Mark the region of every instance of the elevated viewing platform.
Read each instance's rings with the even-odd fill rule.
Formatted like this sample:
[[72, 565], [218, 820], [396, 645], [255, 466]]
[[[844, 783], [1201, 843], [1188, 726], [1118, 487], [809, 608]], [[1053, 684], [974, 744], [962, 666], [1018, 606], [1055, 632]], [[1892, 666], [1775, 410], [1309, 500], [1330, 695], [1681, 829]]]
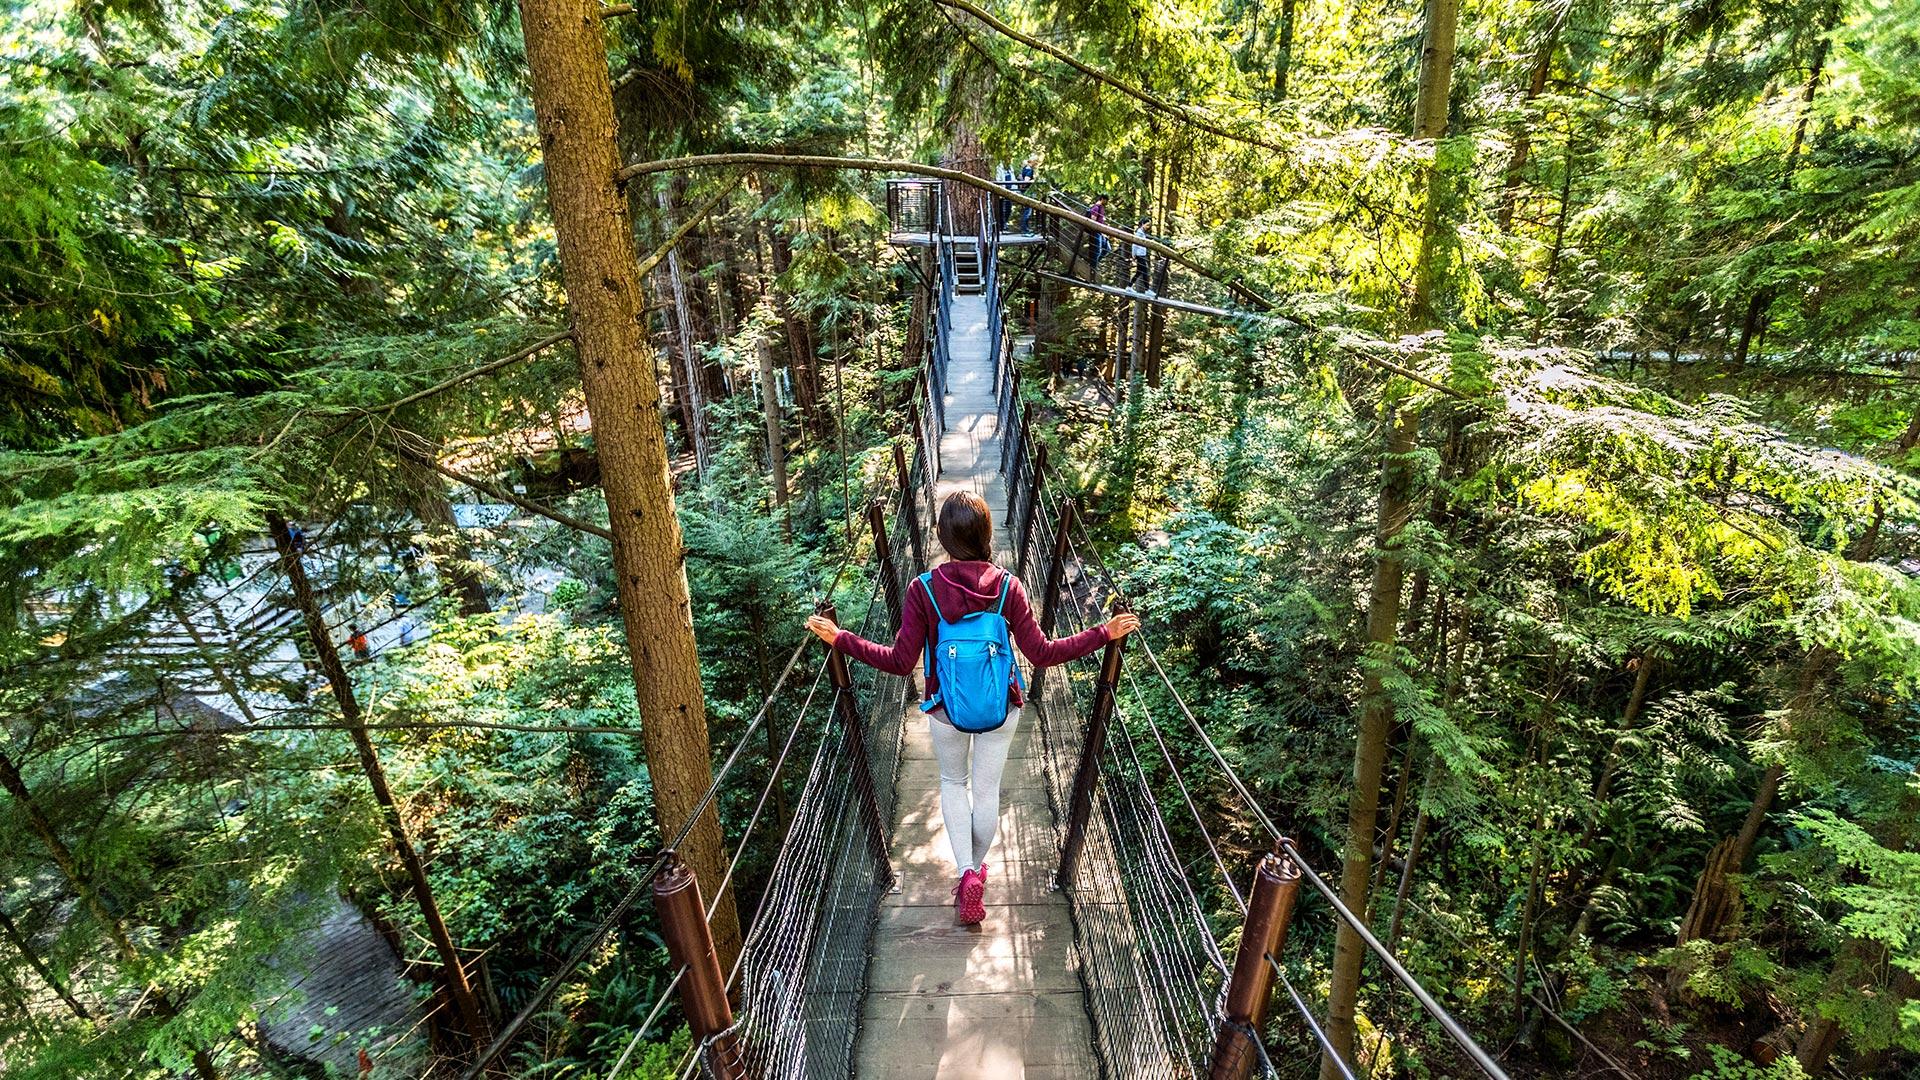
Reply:
[[[977, 246], [980, 240], [970, 221], [962, 224], [944, 198], [946, 184], [941, 179], [890, 179], [887, 183], [887, 210], [889, 222], [889, 243], [894, 246], [933, 246], [938, 241], [957, 246]], [[1003, 208], [996, 205], [993, 223], [999, 226], [996, 244], [1005, 247], [1031, 246], [1047, 242], [1040, 214], [1023, 213], [1024, 208], [1008, 201]], [[1037, 182], [1028, 180], [998, 181], [999, 186], [1021, 193], [1037, 190]]]

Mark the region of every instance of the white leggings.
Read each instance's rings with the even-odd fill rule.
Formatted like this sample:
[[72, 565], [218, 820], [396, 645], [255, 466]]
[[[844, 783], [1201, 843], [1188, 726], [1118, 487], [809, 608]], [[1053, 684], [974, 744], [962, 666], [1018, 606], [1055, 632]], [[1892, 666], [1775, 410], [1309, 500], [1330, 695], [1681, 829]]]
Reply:
[[997, 832], [1001, 779], [1019, 719], [1019, 709], [1010, 707], [1004, 725], [988, 733], [971, 734], [959, 730], [946, 721], [944, 709], [929, 714], [932, 746], [939, 766], [941, 809], [959, 870], [976, 869], [983, 863]]

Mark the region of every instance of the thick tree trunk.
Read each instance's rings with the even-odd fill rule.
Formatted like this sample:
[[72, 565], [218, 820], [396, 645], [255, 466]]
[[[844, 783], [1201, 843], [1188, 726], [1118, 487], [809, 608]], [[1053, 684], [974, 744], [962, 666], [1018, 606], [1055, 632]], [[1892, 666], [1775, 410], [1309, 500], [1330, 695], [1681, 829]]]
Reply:
[[342, 714], [342, 718], [402, 866], [406, 872], [430, 940], [441, 961], [444, 982], [464, 1035], [475, 1046], [483, 1046], [489, 1037], [488, 1025], [438, 905], [423, 863], [410, 838], [363, 719], [355, 693], [307, 577], [302, 558], [294, 546], [285, 519], [276, 513], [268, 515], [270, 531], [310, 640]]
[[[1364, 675], [1360, 721], [1356, 739], [1348, 831], [1341, 876], [1342, 901], [1362, 921], [1367, 919], [1372, 852], [1388, 736], [1394, 723], [1394, 704], [1384, 688], [1384, 666], [1394, 663], [1404, 570], [1399, 540], [1412, 506], [1412, 478], [1408, 457], [1415, 449], [1419, 416], [1404, 407], [1389, 417], [1377, 515], [1376, 556], [1367, 621], [1367, 669]], [[1355, 1011], [1365, 946], [1356, 930], [1342, 922], [1337, 931], [1326, 1029], [1333, 1051], [1342, 1060], [1351, 1062], [1356, 1032]], [[1340, 1074], [1332, 1057], [1322, 1059], [1321, 1080], [1333, 1080]]]
[[[112, 943], [122, 963], [133, 965], [142, 958], [119, 919], [110, 912], [93, 882], [32, 795], [17, 765], [4, 751], [0, 751], [0, 789], [7, 791], [19, 807], [28, 827], [49, 854], [61, 874]], [[195, 1073], [203, 1080], [220, 1080], [221, 1075], [209, 1050], [196, 1048], [192, 1057]], [[146, 998], [157, 1013], [170, 1018], [179, 1014], [170, 994], [159, 988], [149, 986]]]
[[[1502, 231], [1510, 231], [1519, 199], [1523, 175], [1530, 155], [1530, 118], [1523, 116], [1516, 129], [1511, 153], [1506, 169], [1498, 221]], [[1523, 101], [1529, 107], [1545, 90], [1562, 21], [1557, 18], [1546, 39], [1535, 53], [1529, 82]]]
[[680, 527], [676, 516], [650, 348], [637, 319], [646, 305], [635, 270], [632, 234], [615, 176], [619, 166], [600, 7], [596, 0], [521, 0], [520, 10], [563, 281], [573, 316], [577, 352], [603, 474], [603, 488], [614, 533], [613, 563], [641, 718], [658, 827], [664, 841], [691, 827], [679, 852], [707, 888], [716, 890], [712, 932], [723, 966], [730, 965], [742, 945], [732, 891], [719, 889], [727, 865], [717, 813], [710, 802], [695, 821], [692, 816], [712, 783], [711, 752]]
[[1419, 140], [1437, 140], [1444, 137], [1448, 129], [1451, 74], [1455, 56], [1459, 0], [1426, 0], [1423, 24], [1423, 39], [1418, 78], [1415, 107], [1411, 129], [1412, 137]]

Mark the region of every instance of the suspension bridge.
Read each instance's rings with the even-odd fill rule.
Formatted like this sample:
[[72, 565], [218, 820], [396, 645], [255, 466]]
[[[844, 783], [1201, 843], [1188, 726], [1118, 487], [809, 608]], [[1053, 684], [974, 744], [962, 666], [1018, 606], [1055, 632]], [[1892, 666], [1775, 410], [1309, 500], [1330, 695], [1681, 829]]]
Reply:
[[[861, 666], [806, 640], [789, 655], [773, 690], [722, 763], [694, 821], [728, 784], [743, 783], [742, 751], [778, 721], [775, 702], [805, 684], [804, 700], [772, 738], [781, 748], [737, 837], [725, 882], [700, 883], [676, 856], [685, 829], [635, 870], [625, 893], [465, 1073], [477, 1079], [635, 903], [655, 903], [676, 973], [606, 1075], [618, 1077], [671, 1002], [678, 1001], [695, 1038], [677, 1073], [732, 1080], [788, 1078], [1210, 1078], [1384, 1075], [1382, 1045], [1416, 1035], [1426, 1076], [1506, 1078], [1501, 1066], [1374, 935], [1270, 816], [1197, 718], [1157, 653], [1151, 625], [1086, 660], [1028, 673], [1031, 690], [1002, 787], [1002, 825], [984, 925], [953, 926], [948, 849], [937, 801], [938, 776], [914, 683]], [[1164, 263], [1148, 282], [1100, 283], [1091, 233], [1048, 216], [1033, 234], [998, 216], [992, 198], [960, 197], [936, 180], [889, 183], [892, 243], [911, 252], [928, 289], [923, 358], [894, 454], [895, 492], [866, 510], [871, 542], [832, 579], [869, 583], [861, 610], [825, 613], [869, 638], [890, 639], [912, 578], [938, 554], [929, 529], [938, 500], [955, 489], [979, 492], [997, 514], [998, 559], [1029, 583], [1043, 629], [1055, 636], [1091, 627], [1127, 604], [1092, 542], [1059, 461], [1037, 435], [1002, 298], [1003, 250], [1027, 248], [1026, 267], [1106, 295], [1258, 319], [1169, 297]], [[1353, 1053], [1336, 1053], [1311, 987], [1289, 973], [1287, 941], [1310, 920], [1357, 930], [1376, 972]], [[751, 844], [780, 828], [768, 798], [789, 771], [803, 779], [740, 956], [723, 966], [707, 929], [713, 906]], [[1083, 208], [1055, 193], [1049, 201], [1078, 214]]]

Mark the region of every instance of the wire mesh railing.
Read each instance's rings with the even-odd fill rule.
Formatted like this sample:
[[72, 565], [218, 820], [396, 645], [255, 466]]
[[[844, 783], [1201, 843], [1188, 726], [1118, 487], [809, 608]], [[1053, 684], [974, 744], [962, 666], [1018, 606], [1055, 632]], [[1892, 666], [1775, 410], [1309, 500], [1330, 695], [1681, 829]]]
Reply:
[[[1281, 833], [1191, 710], [1144, 632], [1137, 637], [1150, 665], [1137, 673], [1112, 663], [1073, 662], [1036, 688], [1049, 793], [1081, 852], [1059, 884], [1068, 889], [1083, 952], [1087, 1002], [1108, 1075], [1309, 1076], [1325, 1065], [1335, 1075], [1482, 1075], [1505, 1079], [1498, 1063], [1343, 903], [1292, 840]], [[1095, 624], [1126, 604], [1035, 430], [1010, 358], [994, 376], [998, 391], [1016, 566], [1044, 568], [1043, 625], [1067, 634]], [[1269, 952], [1253, 954], [1266, 982], [1278, 984], [1276, 1021], [1265, 1022], [1266, 986], [1247, 995], [1219, 945], [1238, 921], [1250, 929], [1262, 915], [1262, 878], [1276, 870], [1285, 872], [1288, 917], [1298, 893], [1308, 894], [1308, 909], [1357, 932], [1378, 971], [1362, 1004], [1363, 1028], [1351, 1051], [1337, 1052], [1318, 1011], [1296, 979], [1313, 989], [1325, 965], [1282, 958], [1286, 917]], [[1081, 822], [1069, 777], [1091, 763], [1099, 773]], [[1241, 888], [1249, 861], [1258, 858], [1255, 888]], [[1088, 730], [1104, 709], [1115, 723]]]

